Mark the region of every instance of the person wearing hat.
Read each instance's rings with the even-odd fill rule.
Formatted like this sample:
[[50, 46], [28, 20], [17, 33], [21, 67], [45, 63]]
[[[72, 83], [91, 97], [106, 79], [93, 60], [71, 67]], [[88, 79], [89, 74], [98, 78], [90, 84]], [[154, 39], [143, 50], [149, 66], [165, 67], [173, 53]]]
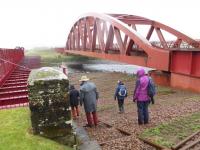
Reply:
[[97, 107], [98, 93], [96, 87], [96, 86], [93, 82], [89, 82], [89, 78], [86, 76], [82, 76], [80, 80], [79, 81], [81, 82], [80, 91], [80, 106], [81, 104], [81, 107], [83, 102], [85, 113], [86, 113], [87, 125], [86, 123], [85, 127], [92, 127], [93, 123], [96, 127], [98, 122], [97, 115], [97, 111], [96, 113]]
[[75, 120], [79, 115], [79, 92], [77, 89], [76, 90], [74, 85], [70, 85], [70, 90], [69, 94], [70, 98], [70, 104], [72, 111], [72, 115]]

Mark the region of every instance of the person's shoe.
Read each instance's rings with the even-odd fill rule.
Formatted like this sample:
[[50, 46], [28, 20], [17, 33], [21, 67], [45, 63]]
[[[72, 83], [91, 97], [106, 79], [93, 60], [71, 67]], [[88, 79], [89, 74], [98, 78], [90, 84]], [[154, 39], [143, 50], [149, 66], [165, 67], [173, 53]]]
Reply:
[[87, 127], [92, 128], [92, 125], [87, 124], [82, 127]]
[[138, 125], [143, 125], [143, 123], [142, 122], [138, 122]]

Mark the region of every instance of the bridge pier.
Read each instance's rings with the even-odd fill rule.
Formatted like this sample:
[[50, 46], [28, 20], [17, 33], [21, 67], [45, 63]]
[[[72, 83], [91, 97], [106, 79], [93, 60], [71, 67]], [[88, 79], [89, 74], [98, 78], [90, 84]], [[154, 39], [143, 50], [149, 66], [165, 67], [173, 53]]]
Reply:
[[200, 78], [198, 77], [194, 77], [187, 75], [172, 73], [171, 74], [171, 81], [170, 83], [172, 87], [179, 88], [192, 91], [197, 92], [199, 92], [200, 94]]
[[154, 70], [156, 71], [151, 71], [151, 76], [154, 80], [156, 84], [166, 86], [170, 86], [174, 88], [178, 88], [180, 89], [187, 90], [195, 92], [199, 92], [200, 94], [200, 78], [198, 77], [194, 77], [187, 75], [180, 74], [167, 72], [160, 71]]
[[156, 84], [166, 86], [170, 86], [170, 79], [171, 75], [170, 77], [170, 72], [166, 72], [154, 70], [152, 71], [151, 72], [151, 77], [152, 77]]

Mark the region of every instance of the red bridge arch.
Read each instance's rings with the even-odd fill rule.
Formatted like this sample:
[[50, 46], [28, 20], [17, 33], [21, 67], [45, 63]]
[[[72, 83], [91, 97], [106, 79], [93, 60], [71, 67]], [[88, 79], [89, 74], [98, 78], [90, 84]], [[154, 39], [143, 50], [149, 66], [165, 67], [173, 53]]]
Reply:
[[[81, 16], [75, 23], [71, 29], [68, 36], [66, 44], [65, 52], [69, 53], [78, 54], [95, 57], [113, 60], [143, 66], [154, 68], [158, 70], [165, 71], [170, 74], [170, 81], [172, 85], [177, 86], [173, 80], [182, 80], [182, 78], [188, 78], [187, 87], [191, 88], [189, 84], [199, 79], [200, 75], [199, 66], [200, 68], [200, 42], [199, 42], [176, 30], [168, 26], [153, 20], [138, 16], [125, 14], [106, 14], [91, 13]], [[140, 26], [144, 26], [149, 28], [146, 34], [142, 35], [137, 29]], [[176, 38], [172, 41], [167, 41], [166, 33]], [[158, 40], [156, 41], [152, 41], [153, 33]], [[200, 80], [197, 85], [200, 86]], [[181, 82], [180, 84], [185, 84]]]

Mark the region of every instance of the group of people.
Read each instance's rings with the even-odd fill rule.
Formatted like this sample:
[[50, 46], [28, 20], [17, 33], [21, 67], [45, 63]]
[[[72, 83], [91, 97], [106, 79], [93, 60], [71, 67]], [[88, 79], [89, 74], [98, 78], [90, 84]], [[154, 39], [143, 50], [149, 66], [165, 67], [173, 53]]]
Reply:
[[[90, 82], [88, 77], [86, 76], [82, 76], [80, 80], [80, 92], [72, 85], [71, 84], [70, 91], [70, 103], [72, 111], [72, 115], [74, 119], [75, 118], [80, 115], [79, 114], [79, 107], [78, 109], [79, 102], [82, 107], [82, 103], [84, 105], [85, 115], [86, 113], [87, 124], [84, 126], [88, 127], [97, 126], [98, 122], [97, 115], [97, 101], [99, 97], [99, 95], [97, 91], [96, 86], [93, 82]], [[148, 107], [150, 103], [154, 104], [154, 97], [156, 90], [155, 91], [155, 86], [151, 77], [146, 74], [145, 75], [145, 70], [142, 68], [137, 71], [137, 79], [135, 84], [135, 88], [133, 94], [133, 102], [137, 102], [138, 122], [139, 126], [140, 125], [149, 123], [149, 116]], [[119, 113], [124, 113], [124, 101], [128, 94], [126, 87], [123, 82], [119, 80], [114, 94], [114, 100], [118, 100]]]

